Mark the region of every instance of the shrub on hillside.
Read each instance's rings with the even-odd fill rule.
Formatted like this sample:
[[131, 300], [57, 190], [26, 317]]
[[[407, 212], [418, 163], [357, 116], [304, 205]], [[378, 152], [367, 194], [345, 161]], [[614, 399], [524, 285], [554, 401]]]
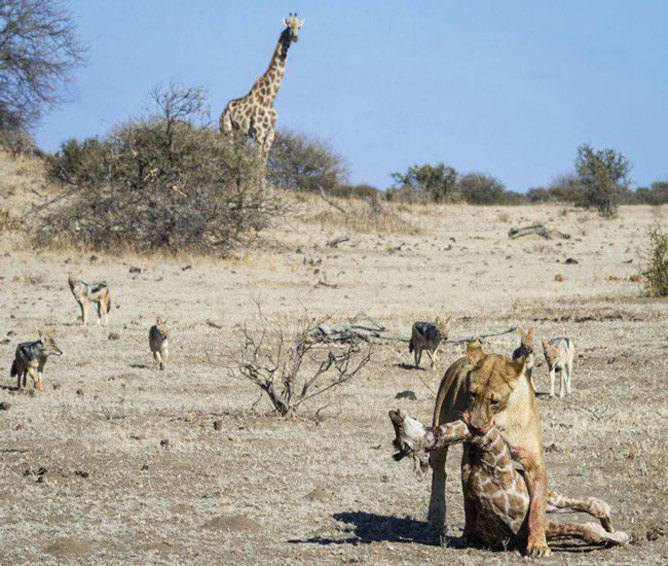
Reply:
[[263, 186], [261, 158], [253, 147], [194, 123], [205, 114], [204, 99], [199, 89], [178, 89], [173, 85], [164, 92], [155, 91], [154, 96], [158, 111], [151, 115], [130, 121], [103, 138], [66, 142], [58, 153], [48, 160], [47, 176], [70, 187], [70, 193], [64, 204], [47, 210], [38, 227], [38, 237], [43, 243], [66, 241], [80, 243], [95, 249], [115, 249], [128, 247], [141, 252], [156, 250], [224, 253], [248, 235], [264, 228], [272, 216], [280, 212], [281, 205], [274, 192]]
[[321, 186], [326, 192], [346, 183], [348, 176], [348, 166], [345, 159], [340, 155], [326, 142], [317, 138], [309, 137], [304, 134], [284, 129], [277, 132], [267, 161], [267, 178], [271, 184], [279, 188], [298, 191], [313, 192], [319, 191]]

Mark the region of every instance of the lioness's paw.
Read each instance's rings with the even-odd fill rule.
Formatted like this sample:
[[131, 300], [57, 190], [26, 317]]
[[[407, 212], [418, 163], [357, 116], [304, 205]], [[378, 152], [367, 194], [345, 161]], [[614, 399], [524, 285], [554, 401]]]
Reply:
[[532, 541], [530, 540], [527, 545], [527, 550], [526, 554], [532, 558], [537, 558], [546, 557], [551, 555], [551, 551], [547, 544], [545, 540], [539, 541]]

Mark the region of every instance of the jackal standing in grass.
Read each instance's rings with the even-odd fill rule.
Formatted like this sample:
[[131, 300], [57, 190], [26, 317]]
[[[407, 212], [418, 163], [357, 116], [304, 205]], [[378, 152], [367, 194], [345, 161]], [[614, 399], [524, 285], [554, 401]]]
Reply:
[[153, 354], [154, 360], [159, 366], [160, 370], [164, 370], [168, 357], [168, 337], [167, 320], [163, 320], [159, 317], [156, 318], [156, 324], [151, 327], [149, 333], [149, 342], [150, 348]]
[[415, 367], [419, 369], [422, 352], [424, 349], [430, 358], [432, 368], [434, 367], [439, 347], [443, 341], [447, 339], [448, 331], [448, 326], [452, 316], [444, 316], [443, 320], [437, 317], [435, 322], [429, 322], [419, 321], [415, 322], [412, 328], [412, 334], [409, 343], [409, 353], [414, 353]]
[[68, 282], [73, 295], [81, 309], [82, 325], [86, 326], [88, 315], [88, 306], [90, 301], [97, 305], [98, 325], [104, 315], [104, 325], [106, 326], [108, 322], [108, 314], [111, 308], [111, 300], [109, 287], [105, 281], [90, 284], [83, 281], [76, 275], [69, 271], [68, 276]]
[[61, 356], [63, 353], [55, 343], [56, 330], [52, 329], [47, 335], [42, 330], [38, 330], [39, 340], [34, 342], [27, 342], [19, 344], [16, 351], [14, 360], [11, 367], [10, 376], [12, 377], [17, 376], [17, 390], [21, 390], [21, 377], [23, 380], [23, 387], [26, 387], [27, 374], [30, 374], [34, 383], [34, 389], [38, 388], [40, 392], [43, 391], [43, 369], [49, 355]]
[[571, 393], [571, 382], [575, 352], [575, 347], [573, 342], [570, 338], [564, 337], [555, 337], [548, 342], [543, 338], [541, 339], [544, 356], [546, 360], [550, 374], [551, 383], [550, 396], [555, 396], [555, 386], [556, 372], [558, 371], [560, 375], [560, 397]]

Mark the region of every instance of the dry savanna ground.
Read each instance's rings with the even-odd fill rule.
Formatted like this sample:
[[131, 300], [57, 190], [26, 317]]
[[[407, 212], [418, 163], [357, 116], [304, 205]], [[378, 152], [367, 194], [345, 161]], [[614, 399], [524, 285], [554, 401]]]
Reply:
[[[378, 225], [349, 218], [323, 203], [301, 202], [303, 212], [269, 234], [266, 246], [232, 260], [142, 257], [62, 250], [36, 251], [16, 232], [3, 232], [0, 241], [0, 353], [3, 369], [0, 398], [11, 406], [0, 413], [0, 563], [212, 563], [507, 564], [523, 560], [518, 552], [495, 552], [458, 546], [464, 519], [456, 449], [450, 458], [447, 497], [448, 547], [437, 546], [425, 519], [430, 485], [414, 480], [409, 462], [393, 462], [388, 410], [397, 406], [428, 422], [435, 388], [447, 365], [462, 355], [463, 346], [446, 346], [434, 371], [411, 369], [407, 346], [402, 341], [373, 345], [371, 362], [356, 379], [312, 400], [295, 419], [272, 416], [253, 385], [225, 369], [241, 341], [240, 326], [257, 324], [259, 303], [265, 316], [279, 322], [289, 335], [305, 312], [314, 317], [329, 315], [338, 323], [363, 311], [398, 335], [408, 335], [413, 320], [434, 318], [443, 309], [453, 315], [451, 338], [502, 330], [515, 325], [533, 326], [538, 336], [570, 335], [577, 347], [572, 395], [562, 400], [539, 396], [550, 487], [572, 495], [597, 495], [613, 505], [617, 527], [634, 533], [635, 543], [625, 548], [594, 549], [577, 545], [558, 544], [548, 563], [589, 564], [665, 564], [668, 559], [666, 524], [668, 302], [646, 299], [631, 278], [638, 266], [637, 249], [649, 225], [668, 210], [645, 207], [622, 208], [618, 218], [607, 222], [586, 211], [553, 207], [491, 208], [479, 207], [394, 208]], [[63, 356], [47, 362], [44, 393], [16, 392], [8, 371], [17, 343], [34, 339], [36, 327], [57, 327]], [[108, 327], [78, 325], [78, 310], [66, 282], [68, 270], [82, 270], [86, 280], [107, 279], [114, 303]], [[148, 329], [157, 315], [171, 318], [171, 361], [163, 373], [153, 367], [148, 348]], [[509, 227], [547, 220], [573, 236], [568, 240], [508, 239]], [[3, 163], [0, 181], [7, 203], [24, 191], [20, 173]], [[492, 338], [486, 349], [509, 354], [519, 341], [515, 333]], [[544, 363], [534, 370], [540, 394], [547, 390], [549, 381]], [[334, 249], [325, 243], [343, 233], [351, 238]], [[415, 391], [416, 400], [394, 399], [403, 389]], [[566, 521], [586, 520], [578, 515], [560, 515]]]

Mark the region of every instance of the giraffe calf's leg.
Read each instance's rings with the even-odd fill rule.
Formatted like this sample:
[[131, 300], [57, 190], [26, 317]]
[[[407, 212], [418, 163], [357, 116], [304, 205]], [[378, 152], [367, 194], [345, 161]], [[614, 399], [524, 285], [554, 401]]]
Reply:
[[549, 492], [547, 499], [547, 513], [555, 513], [573, 510], [587, 513], [599, 520], [606, 531], [610, 532], [614, 532], [611, 517], [612, 511], [610, 506], [604, 501], [600, 499], [592, 497], [579, 498], [562, 495], [556, 492]]
[[549, 520], [546, 523], [546, 536], [548, 540], [568, 538], [575, 538], [583, 540], [589, 543], [610, 543], [620, 545], [627, 545], [630, 541], [630, 536], [626, 533], [622, 531], [608, 532], [600, 525], [594, 523], [576, 524], [560, 523]]

